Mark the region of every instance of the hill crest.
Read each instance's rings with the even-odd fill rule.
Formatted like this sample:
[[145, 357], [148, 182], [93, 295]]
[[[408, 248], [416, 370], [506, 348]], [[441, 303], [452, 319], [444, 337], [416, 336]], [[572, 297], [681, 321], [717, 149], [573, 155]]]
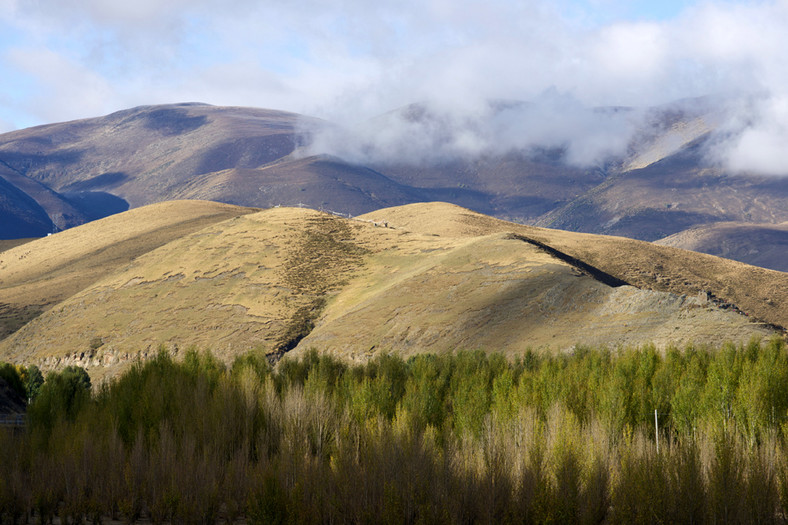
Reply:
[[[624, 345], [654, 342], [661, 346], [698, 341], [711, 344], [769, 334], [771, 329], [712, 300], [756, 279], [788, 296], [785, 274], [639, 241], [548, 230], [508, 223], [444, 203], [418, 204], [384, 210], [352, 219], [300, 208], [245, 209], [209, 203], [162, 203], [151, 210], [188, 207], [202, 223], [183, 230], [184, 220], [159, 232], [168, 239], [80, 284], [80, 290], [46, 300], [47, 310], [0, 343], [2, 356], [48, 368], [73, 364], [87, 365], [95, 376], [114, 373], [139, 355], [151, 355], [161, 343], [176, 351], [192, 344], [210, 349], [226, 360], [255, 347], [274, 355], [297, 355], [310, 346], [348, 358], [364, 359], [379, 352], [447, 351], [462, 348], [484, 348], [515, 354], [528, 347], [561, 350], [578, 343]], [[14, 274], [16, 283], [0, 283], [0, 301], [6, 302], [12, 292], [20, 308], [26, 290], [34, 297], [47, 286], [25, 288], [31, 277]], [[151, 213], [143, 208], [64, 233], [94, 236], [94, 229]], [[589, 272], [589, 266], [632, 285], [611, 287]], [[36, 242], [36, 250], [45, 251], [49, 243], [63, 233]], [[754, 296], [749, 303], [735, 303], [743, 312], [760, 305]], [[0, 253], [0, 260], [25, 249], [25, 245]], [[567, 261], [544, 249], [546, 245], [570, 257]], [[781, 314], [762, 318], [776, 325], [783, 321]], [[94, 253], [73, 260], [102, 261]], [[711, 275], [722, 267], [728, 272], [721, 277]]]

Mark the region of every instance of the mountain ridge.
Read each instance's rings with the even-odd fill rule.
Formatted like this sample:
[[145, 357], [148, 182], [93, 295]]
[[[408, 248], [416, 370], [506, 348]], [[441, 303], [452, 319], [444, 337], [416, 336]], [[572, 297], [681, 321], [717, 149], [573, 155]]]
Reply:
[[[438, 156], [428, 161], [394, 156], [384, 159], [343, 158], [317, 148], [325, 136], [356, 141], [388, 133], [392, 125], [425, 126], [437, 118], [441, 133], [453, 133], [454, 121], [425, 111], [414, 113], [406, 108], [363, 123], [347, 137], [331, 122], [292, 113], [257, 108], [223, 107], [196, 103], [142, 106], [91, 119], [45, 125], [0, 135], [0, 161], [10, 167], [14, 183], [0, 184], [11, 197], [0, 198], [0, 211], [6, 219], [1, 237], [40, 235], [86, 222], [125, 209], [173, 199], [204, 199], [260, 208], [298, 204], [353, 215], [416, 202], [448, 201], [479, 212], [520, 223], [655, 241], [694, 227], [730, 221], [778, 224], [788, 220], [788, 178], [729, 173], [719, 165], [709, 164], [708, 151], [717, 139], [725, 111], [721, 101], [706, 99], [678, 102], [647, 110], [625, 153], [601, 163], [582, 166], [571, 163], [565, 146], [503, 149], [456, 156]], [[467, 126], [512, 125], [526, 104], [500, 104]], [[779, 254], [752, 258], [747, 250], [728, 250], [732, 256], [767, 267], [782, 269]], [[417, 140], [419, 127], [397, 140]], [[38, 205], [8, 188], [9, 184], [32, 198]], [[585, 118], [596, 118], [605, 111], [587, 114]], [[45, 209], [51, 227], [39, 208]], [[614, 114], [633, 112], [617, 109]]]

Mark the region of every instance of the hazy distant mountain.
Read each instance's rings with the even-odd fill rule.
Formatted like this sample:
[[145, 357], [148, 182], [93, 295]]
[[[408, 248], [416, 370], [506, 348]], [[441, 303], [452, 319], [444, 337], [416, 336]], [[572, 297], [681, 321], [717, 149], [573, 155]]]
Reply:
[[781, 271], [788, 272], [788, 223], [775, 224], [728, 222], [720, 222], [691, 228], [657, 241], [656, 243], [705, 253], [736, 260], [748, 260], [750, 264]]
[[[604, 141], [622, 140], [617, 134], [595, 140], [594, 133], [610, 132], [609, 127], [594, 127], [594, 119], [612, 115], [626, 117], [633, 109], [611, 108], [585, 112], [577, 118], [576, 144], [558, 141], [539, 147], [514, 148], [513, 138], [531, 133], [541, 115], [521, 102], [496, 103], [475, 120], [458, 122], [416, 104], [360, 124], [350, 131], [334, 133], [338, 127], [318, 119], [272, 110], [188, 104], [140, 107], [93, 119], [41, 126], [0, 135], [0, 212], [3, 238], [41, 235], [134, 207], [171, 199], [205, 199], [246, 206], [302, 205], [356, 215], [389, 206], [438, 200], [455, 203], [496, 217], [555, 228], [655, 240], [695, 227], [719, 222], [772, 223], [788, 222], [788, 179], [728, 173], [707, 158], [707, 146], [718, 139], [724, 112], [714, 99], [697, 99], [648, 110], [622, 150], [603, 155]], [[748, 263], [749, 250], [728, 250], [730, 254]], [[313, 146], [328, 135], [332, 147], [321, 149]], [[575, 124], [569, 108], [562, 126]]]
[[643, 131], [636, 135], [630, 146], [630, 153], [609, 170], [604, 182], [571, 202], [557, 208], [535, 221], [538, 225], [586, 232], [625, 236], [645, 240], [656, 240], [698, 225], [727, 221], [777, 223], [788, 220], [788, 177], [770, 177], [728, 173], [708, 155], [723, 133], [718, 127], [724, 119], [723, 110], [708, 99], [695, 99], [651, 110], [643, 125]]

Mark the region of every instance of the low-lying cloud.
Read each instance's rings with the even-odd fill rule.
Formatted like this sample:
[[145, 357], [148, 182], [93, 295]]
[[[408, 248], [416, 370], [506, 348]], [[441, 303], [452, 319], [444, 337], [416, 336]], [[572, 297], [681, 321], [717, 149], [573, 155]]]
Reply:
[[788, 94], [777, 93], [767, 96], [748, 104], [746, 109], [735, 114], [735, 118], [726, 123], [731, 129], [732, 136], [718, 144], [711, 153], [733, 172], [751, 172], [767, 175], [788, 175], [788, 101]]
[[[451, 54], [447, 52], [403, 66], [399, 76], [424, 79], [411, 96], [422, 97], [432, 117], [414, 121], [401, 111], [370, 121], [349, 122], [350, 106], [339, 106], [334, 115], [343, 125], [316, 134], [311, 152], [328, 152], [354, 161], [409, 162], [438, 161], [452, 157], [546, 148], [563, 148], [567, 162], [578, 165], [592, 165], [626, 155], [634, 140], [653, 133], [653, 108], [696, 97], [706, 97], [700, 109], [692, 100], [680, 107], [694, 118], [700, 118], [713, 134], [705, 152], [708, 163], [722, 166], [730, 171], [772, 175], [788, 175], [788, 56], [788, 1], [777, 2], [704, 4], [689, 9], [676, 19], [663, 22], [618, 22], [596, 27], [576, 27], [547, 9], [538, 14], [541, 30], [519, 26], [529, 36], [513, 37], [518, 22], [506, 21]], [[500, 97], [531, 102], [499, 110], [485, 103]], [[625, 105], [630, 111], [599, 111]], [[389, 86], [383, 85], [371, 91], [386, 94]], [[358, 92], [356, 99], [370, 96]]]
[[[593, 11], [618, 2], [474, 0], [355, 0], [315, 1], [194, 0], [118, 2], [98, 0], [64, 4], [58, 0], [0, 0], [0, 30], [8, 37], [0, 41], [0, 71], [5, 83], [0, 99], [0, 119], [18, 126], [91, 116], [139, 104], [190, 101], [284, 109], [321, 117], [337, 124], [333, 131], [316, 135], [312, 150], [357, 159], [431, 159], [533, 148], [564, 148], [568, 162], [591, 165], [625, 152], [632, 137], [641, 132], [647, 108], [686, 98], [714, 95], [726, 100], [757, 93], [756, 103], [739, 104], [739, 111], [725, 110], [724, 141], [717, 141], [708, 156], [733, 171], [788, 175], [788, 158], [781, 153], [788, 137], [788, 0], [697, 2], [668, 20], [622, 20], [612, 9], [601, 14]], [[430, 113], [419, 121], [392, 110], [420, 101]], [[629, 112], [600, 112], [594, 108], [633, 107]], [[523, 101], [504, 110], [489, 101]]]
[[490, 101], [472, 110], [465, 108], [460, 111], [427, 103], [411, 105], [355, 125], [314, 127], [303, 130], [311, 137], [304, 154], [329, 154], [357, 163], [429, 164], [464, 158], [504, 154], [514, 151], [531, 153], [535, 150], [559, 151], [568, 164], [584, 166], [602, 164], [608, 159], [625, 155], [631, 139], [644, 114], [634, 110], [587, 108], [570, 96], [552, 90], [531, 101]]

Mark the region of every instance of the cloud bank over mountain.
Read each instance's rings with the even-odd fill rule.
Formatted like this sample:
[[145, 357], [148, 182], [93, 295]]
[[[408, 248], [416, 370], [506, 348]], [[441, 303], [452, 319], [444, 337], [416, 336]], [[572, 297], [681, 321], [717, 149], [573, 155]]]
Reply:
[[[517, 147], [565, 145], [570, 162], [591, 164], [624, 147], [635, 125], [629, 116], [614, 114], [601, 119], [593, 108], [612, 106], [648, 107], [683, 98], [709, 95], [758, 94], [725, 121], [727, 142], [717, 145], [716, 158], [733, 170], [788, 174], [788, 162], [781, 153], [788, 133], [788, 1], [695, 3], [669, 18], [616, 17], [617, 2], [546, 2], [416, 0], [368, 2], [358, 0], [274, 2], [193, 0], [118, 2], [91, 0], [74, 5], [52, 0], [0, 0], [0, 72], [7, 81], [0, 93], [0, 120], [6, 128], [98, 115], [133, 105], [196, 100], [223, 105], [248, 105], [297, 111], [326, 118], [347, 129], [359, 129], [358, 123], [414, 102], [424, 102], [439, 119], [439, 129], [403, 120], [395, 130], [373, 137], [361, 126], [367, 142], [343, 152], [347, 155], [415, 156], [466, 153]], [[478, 128], [492, 99], [534, 102]], [[339, 154], [347, 136], [323, 137], [317, 146]], [[442, 128], [452, 127], [448, 142]], [[608, 7], [604, 17], [594, 10]]]
[[304, 126], [304, 133], [310, 137], [305, 154], [331, 154], [359, 164], [376, 163], [425, 164], [484, 156], [503, 155], [513, 151], [528, 153], [540, 152], [558, 154], [569, 164], [583, 166], [603, 164], [608, 158], [625, 156], [631, 138], [645, 115], [643, 111], [617, 108], [588, 108], [571, 96], [550, 90], [531, 101], [491, 101], [476, 108], [457, 109], [428, 103], [411, 105], [364, 122], [343, 126]]

